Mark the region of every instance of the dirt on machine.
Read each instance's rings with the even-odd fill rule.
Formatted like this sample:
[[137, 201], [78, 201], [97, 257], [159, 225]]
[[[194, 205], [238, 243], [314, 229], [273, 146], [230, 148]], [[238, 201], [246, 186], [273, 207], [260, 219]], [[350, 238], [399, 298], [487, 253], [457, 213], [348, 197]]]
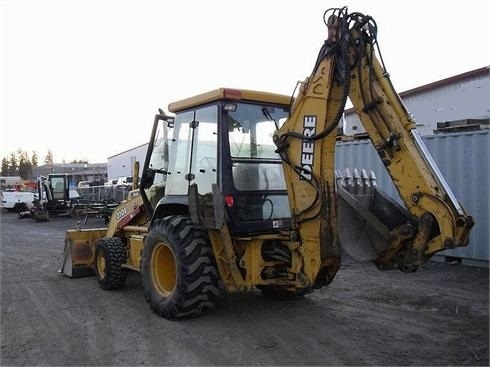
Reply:
[[[371, 261], [381, 270], [415, 271], [435, 254], [446, 249], [467, 245], [473, 220], [456, 198], [418, 135], [414, 122], [392, 85], [378, 49], [376, 23], [372, 17], [357, 12], [351, 13], [345, 8], [327, 10], [323, 16], [329, 34], [319, 52], [311, 73], [292, 96], [242, 89], [221, 88], [168, 104], [170, 115], [160, 110], [154, 120], [140, 183], [114, 211], [106, 227], [68, 230], [65, 237], [64, 260], [60, 272], [71, 277], [94, 275], [102, 289], [113, 290], [123, 287], [129, 271], [140, 271], [145, 295], [154, 311], [165, 318], [176, 319], [198, 316], [212, 308], [220, 292], [247, 292], [257, 288], [266, 296], [284, 298], [301, 296], [331, 283], [340, 267], [343, 248], [359, 261]], [[367, 168], [336, 171], [334, 161], [338, 125], [348, 97], [398, 191], [404, 205], [396, 202], [376, 186], [376, 175]]]

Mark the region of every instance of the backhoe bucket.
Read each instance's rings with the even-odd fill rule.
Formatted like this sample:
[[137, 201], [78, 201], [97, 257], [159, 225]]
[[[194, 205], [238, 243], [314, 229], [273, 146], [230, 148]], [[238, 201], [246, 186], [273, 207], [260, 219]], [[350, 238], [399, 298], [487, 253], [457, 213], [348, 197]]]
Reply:
[[377, 259], [382, 252], [390, 245], [390, 231], [399, 226], [413, 221], [409, 212], [385, 193], [376, 188], [376, 178], [373, 171], [368, 174], [364, 168], [359, 175], [359, 170], [354, 169], [352, 175], [348, 168], [343, 176], [338, 169], [336, 173], [338, 206], [337, 219], [337, 225], [338, 235], [341, 245], [352, 258], [358, 261], [368, 262]]
[[58, 272], [73, 278], [94, 275], [94, 261], [95, 247], [99, 239], [105, 236], [107, 230], [105, 229], [68, 230], [65, 234], [65, 239], [63, 255], [63, 262], [61, 267]]

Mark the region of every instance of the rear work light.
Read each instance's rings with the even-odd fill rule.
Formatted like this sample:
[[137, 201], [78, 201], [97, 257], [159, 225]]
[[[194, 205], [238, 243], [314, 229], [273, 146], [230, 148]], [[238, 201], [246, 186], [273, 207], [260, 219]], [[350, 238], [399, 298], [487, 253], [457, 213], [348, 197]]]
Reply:
[[233, 196], [229, 195], [228, 195], [223, 199], [225, 199], [225, 203], [227, 207], [233, 207], [234, 203], [234, 199]]

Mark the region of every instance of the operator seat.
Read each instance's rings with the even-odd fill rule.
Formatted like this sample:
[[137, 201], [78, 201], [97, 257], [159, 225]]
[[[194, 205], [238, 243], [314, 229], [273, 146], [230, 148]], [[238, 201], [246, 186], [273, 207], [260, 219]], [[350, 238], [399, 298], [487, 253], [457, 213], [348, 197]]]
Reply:
[[238, 208], [238, 220], [262, 220], [263, 218], [264, 195], [259, 191], [268, 189], [268, 180], [265, 171], [261, 168], [259, 164], [253, 163], [240, 163], [236, 163], [236, 166], [233, 171], [234, 186], [238, 191], [247, 191], [239, 194], [237, 202]]
[[60, 199], [64, 199], [65, 195], [64, 194], [64, 186], [62, 182], [57, 182], [53, 191], [53, 199], [60, 200]]

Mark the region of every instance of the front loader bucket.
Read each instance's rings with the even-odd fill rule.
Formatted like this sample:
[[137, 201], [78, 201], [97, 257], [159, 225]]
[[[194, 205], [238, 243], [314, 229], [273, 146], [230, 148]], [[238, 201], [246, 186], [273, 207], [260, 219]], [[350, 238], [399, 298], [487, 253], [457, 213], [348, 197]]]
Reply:
[[352, 174], [347, 168], [343, 176], [338, 169], [336, 172], [338, 207], [337, 218], [337, 225], [338, 235], [341, 245], [352, 258], [358, 261], [374, 261], [390, 244], [390, 231], [399, 226], [414, 221], [408, 211], [385, 193], [377, 188], [375, 175], [372, 171], [368, 174], [366, 170], [362, 169], [360, 174], [356, 168]]
[[95, 247], [99, 239], [105, 236], [106, 232], [106, 228], [102, 229], [69, 230], [65, 234], [65, 239], [62, 265], [58, 272], [73, 278], [93, 275]]

